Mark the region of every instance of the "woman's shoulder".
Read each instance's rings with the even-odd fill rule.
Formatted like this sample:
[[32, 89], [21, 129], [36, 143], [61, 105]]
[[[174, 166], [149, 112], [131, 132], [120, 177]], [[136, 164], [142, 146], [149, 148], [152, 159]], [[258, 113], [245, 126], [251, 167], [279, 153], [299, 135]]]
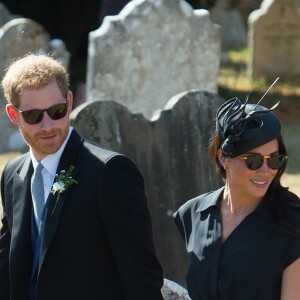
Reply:
[[199, 218], [199, 213], [212, 207], [217, 207], [220, 196], [222, 193], [224, 188], [220, 188], [220, 189], [206, 193], [200, 195], [196, 197], [189, 200], [180, 207], [173, 215], [173, 219], [179, 230], [183, 239], [187, 242], [189, 238], [191, 231], [193, 230], [194, 224]]
[[300, 237], [300, 200], [298, 196], [287, 188], [284, 188], [277, 190], [272, 193], [273, 196], [270, 203], [271, 213], [273, 217], [274, 225], [280, 232], [295, 236]]
[[174, 215], [179, 215], [183, 217], [183, 216], [188, 214], [189, 215], [208, 209], [209, 207], [218, 205], [218, 201], [220, 196], [222, 193], [224, 188], [222, 186], [222, 188], [202, 194], [196, 197], [191, 199], [186, 202], [181, 206], [179, 208], [175, 213]]
[[299, 234], [300, 232], [300, 198], [295, 194], [287, 189], [286, 189], [283, 194], [283, 203], [285, 203], [286, 209], [288, 212], [290, 216], [292, 224], [299, 230]]
[[300, 198], [294, 193], [287, 188], [285, 188], [275, 193], [275, 197], [279, 197], [280, 202], [288, 209], [291, 211], [300, 212]]

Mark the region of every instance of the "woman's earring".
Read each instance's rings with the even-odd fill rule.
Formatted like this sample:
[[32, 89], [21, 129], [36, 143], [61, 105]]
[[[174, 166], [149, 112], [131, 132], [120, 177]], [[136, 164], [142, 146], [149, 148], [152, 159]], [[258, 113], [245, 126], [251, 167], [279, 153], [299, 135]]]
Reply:
[[224, 160], [225, 162], [225, 157], [223, 157], [220, 163], [220, 165], [225, 171], [226, 168], [224, 164], [223, 166]]

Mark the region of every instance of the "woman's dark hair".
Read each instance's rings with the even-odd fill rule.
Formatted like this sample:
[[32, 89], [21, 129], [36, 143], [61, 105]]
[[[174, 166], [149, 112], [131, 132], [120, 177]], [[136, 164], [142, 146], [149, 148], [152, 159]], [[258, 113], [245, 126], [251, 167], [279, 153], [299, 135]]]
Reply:
[[[219, 173], [225, 180], [226, 176], [226, 172], [218, 158], [218, 152], [220, 148], [218, 135], [217, 130], [214, 130], [211, 137], [210, 142], [209, 140], [208, 153], [209, 157], [211, 160], [215, 165], [217, 173]], [[278, 189], [282, 188], [280, 181], [281, 178], [285, 170], [286, 166], [285, 164], [281, 169], [279, 169], [269, 188], [272, 189]], [[278, 142], [278, 147], [279, 145], [278, 152], [281, 154], [287, 155], [287, 151], [282, 137], [280, 134], [277, 138]]]
[[[299, 198], [285, 187], [281, 186], [281, 178], [286, 168], [286, 164], [281, 168], [279, 169], [271, 184], [270, 185], [266, 195], [268, 200], [273, 228], [278, 232], [290, 235], [300, 237], [300, 220], [295, 222], [299, 224], [294, 224], [293, 212], [297, 211], [300, 216], [300, 202]], [[225, 181], [226, 178], [226, 171], [219, 160], [218, 156], [218, 152], [220, 148], [218, 135], [217, 130], [213, 131], [209, 144], [208, 151], [209, 157], [214, 164], [216, 168], [216, 170], [221, 176]], [[281, 154], [287, 155], [287, 151], [281, 134], [277, 137], [278, 143], [278, 152]]]
[[210, 159], [214, 164], [216, 168], [216, 172], [220, 174], [223, 179], [226, 179], [226, 172], [218, 158], [218, 152], [220, 147], [219, 138], [217, 130], [214, 130], [211, 136], [208, 147], [208, 154]]

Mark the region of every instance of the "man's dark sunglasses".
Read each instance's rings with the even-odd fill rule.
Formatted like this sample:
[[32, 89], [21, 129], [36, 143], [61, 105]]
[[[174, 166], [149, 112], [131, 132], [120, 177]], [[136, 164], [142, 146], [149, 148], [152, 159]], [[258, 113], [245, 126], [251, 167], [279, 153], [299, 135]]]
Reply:
[[277, 170], [284, 166], [287, 160], [288, 156], [281, 154], [277, 153], [269, 155], [264, 155], [258, 154], [254, 153], [256, 154], [250, 154], [240, 155], [239, 157], [243, 159], [248, 169], [253, 170], [257, 170], [263, 165], [264, 159], [265, 157], [266, 159], [267, 164], [272, 170]]
[[24, 111], [22, 111], [17, 108], [13, 106], [22, 116], [25, 122], [32, 125], [40, 123], [42, 121], [44, 114], [44, 112], [47, 112], [48, 116], [53, 120], [57, 120], [62, 119], [66, 115], [68, 108], [68, 103], [61, 103], [52, 106], [46, 109], [32, 109]]

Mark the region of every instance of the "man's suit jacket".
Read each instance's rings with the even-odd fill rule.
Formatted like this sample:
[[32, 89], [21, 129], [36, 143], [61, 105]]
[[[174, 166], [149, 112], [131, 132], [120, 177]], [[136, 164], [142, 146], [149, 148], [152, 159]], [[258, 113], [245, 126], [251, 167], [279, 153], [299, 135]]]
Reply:
[[[163, 299], [160, 292], [163, 282], [162, 270], [154, 252], [150, 217], [147, 207], [142, 176], [134, 164], [125, 156], [103, 149], [85, 141], [73, 130], [59, 163], [57, 173], [68, 169], [72, 163], [75, 167], [73, 178], [78, 182], [62, 193], [55, 209], [56, 195], [49, 194], [38, 272], [36, 296], [36, 300], [100, 300], [128, 300]], [[33, 256], [30, 231], [31, 209], [31, 198], [30, 183], [33, 167], [28, 153], [9, 162], [4, 170], [1, 181], [1, 191], [4, 214], [3, 212], [0, 245], [0, 299], [27, 300], [28, 298]]]

